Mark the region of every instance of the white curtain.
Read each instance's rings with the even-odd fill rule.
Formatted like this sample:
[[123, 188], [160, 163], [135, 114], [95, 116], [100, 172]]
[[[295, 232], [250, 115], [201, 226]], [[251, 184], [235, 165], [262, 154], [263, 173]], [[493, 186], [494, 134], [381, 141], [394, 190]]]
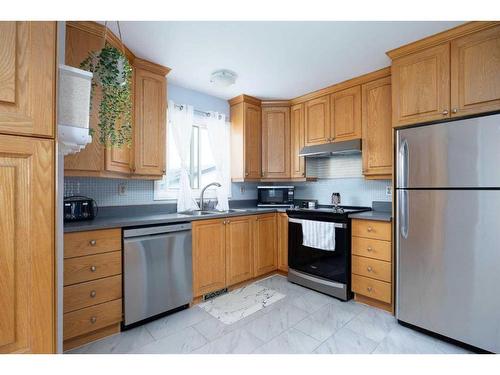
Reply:
[[190, 186], [189, 171], [189, 166], [190, 150], [193, 121], [193, 107], [188, 105], [176, 106], [170, 99], [168, 107], [168, 116], [169, 122], [178, 152], [181, 163], [179, 190], [177, 201], [177, 212], [199, 209], [198, 205], [193, 197], [192, 191]]
[[216, 209], [221, 210], [229, 210], [228, 197], [229, 182], [230, 180], [228, 175], [229, 171], [229, 151], [227, 146], [228, 134], [228, 128], [225, 121], [225, 115], [215, 112], [210, 112], [207, 121], [207, 128], [210, 145], [216, 167], [216, 182], [220, 183], [221, 187], [216, 188], [217, 198], [217, 204]]

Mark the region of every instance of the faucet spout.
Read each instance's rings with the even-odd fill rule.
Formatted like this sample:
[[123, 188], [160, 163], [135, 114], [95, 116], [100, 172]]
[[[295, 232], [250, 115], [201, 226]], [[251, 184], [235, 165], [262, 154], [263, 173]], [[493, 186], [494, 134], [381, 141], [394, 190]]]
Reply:
[[208, 184], [201, 190], [200, 199], [200, 209], [203, 210], [204, 208], [204, 194], [206, 189], [211, 186], [221, 187], [221, 184], [217, 182], [213, 182], [209, 184]]

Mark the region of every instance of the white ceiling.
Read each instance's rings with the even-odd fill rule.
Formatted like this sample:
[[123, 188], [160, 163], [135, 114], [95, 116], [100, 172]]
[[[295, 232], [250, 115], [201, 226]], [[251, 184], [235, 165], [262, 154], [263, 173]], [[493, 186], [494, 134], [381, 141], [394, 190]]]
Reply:
[[[171, 83], [225, 99], [244, 93], [264, 99], [289, 99], [365, 73], [389, 66], [390, 60], [384, 53], [391, 49], [453, 27], [461, 23], [449, 21], [443, 22], [428, 21], [402, 22], [338, 22], [224, 22], [208, 21], [204, 22], [158, 21], [120, 21], [124, 43], [138, 56], [171, 68], [168, 78]], [[236, 84], [227, 88], [216, 88], [210, 82], [210, 74], [217, 69], [228, 69], [238, 73]], [[107, 22], [111, 29], [116, 32], [116, 24]]]

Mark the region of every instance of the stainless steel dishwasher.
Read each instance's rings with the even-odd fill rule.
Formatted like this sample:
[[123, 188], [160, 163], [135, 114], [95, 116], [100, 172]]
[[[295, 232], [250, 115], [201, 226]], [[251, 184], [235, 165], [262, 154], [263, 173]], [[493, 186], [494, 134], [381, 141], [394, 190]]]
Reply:
[[179, 224], [163, 225], [124, 230], [124, 328], [128, 326], [190, 303], [192, 299], [192, 240], [190, 223], [181, 223]]

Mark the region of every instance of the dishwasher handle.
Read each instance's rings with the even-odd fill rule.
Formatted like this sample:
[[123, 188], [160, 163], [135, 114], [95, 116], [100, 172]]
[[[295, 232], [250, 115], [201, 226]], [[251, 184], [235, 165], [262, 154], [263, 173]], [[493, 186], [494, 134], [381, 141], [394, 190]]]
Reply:
[[191, 231], [191, 223], [182, 223], [178, 224], [168, 225], [148, 227], [139, 228], [124, 230], [123, 238], [141, 237], [151, 235], [157, 235], [178, 232], [187, 231]]

